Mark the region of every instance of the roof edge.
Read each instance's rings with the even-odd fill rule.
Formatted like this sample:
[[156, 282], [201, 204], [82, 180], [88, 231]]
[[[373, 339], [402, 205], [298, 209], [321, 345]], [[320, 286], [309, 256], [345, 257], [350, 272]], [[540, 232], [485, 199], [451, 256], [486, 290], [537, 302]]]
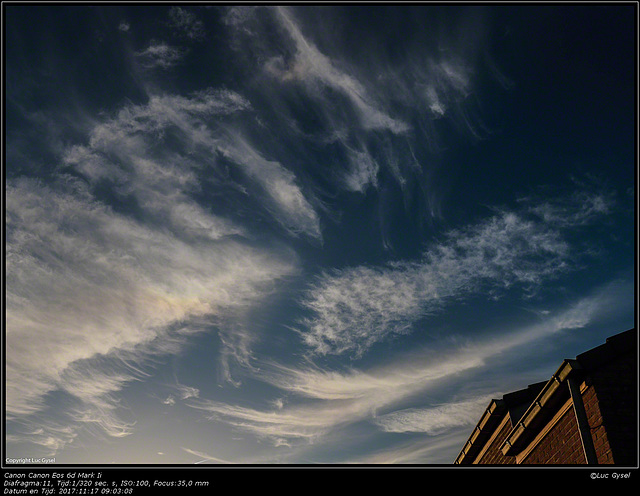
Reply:
[[[637, 329], [634, 327], [615, 335], [608, 337], [603, 344], [579, 355], [574, 359], [565, 359], [552, 377], [544, 385], [520, 419], [507, 436], [500, 449], [505, 456], [513, 456], [521, 450], [529, 435], [536, 433], [535, 428], [539, 426], [542, 414], [552, 411], [554, 400], [561, 398], [561, 394], [569, 394], [569, 387], [563, 387], [569, 377], [574, 374], [589, 374], [591, 369], [595, 366], [600, 366], [612, 359], [624, 354], [637, 351]], [[489, 429], [495, 429], [498, 417], [501, 421], [504, 413], [508, 411], [506, 402], [502, 399], [493, 399], [487, 408], [453, 464], [472, 464], [485, 443], [492, 433]]]
[[490, 435], [493, 431], [497, 419], [501, 419], [506, 411], [506, 405], [504, 401], [500, 399], [493, 399], [485, 410], [480, 420], [453, 464], [471, 464], [473, 460], [484, 444], [482, 439], [483, 435]]
[[578, 361], [573, 359], [565, 359], [556, 372], [545, 385], [518, 422], [507, 436], [500, 449], [505, 456], [516, 455], [526, 437], [532, 431], [535, 423], [539, 416], [563, 390], [562, 386], [570, 375], [582, 369]]
[[631, 346], [634, 342], [637, 348], [637, 331], [635, 327], [628, 330], [607, 338], [603, 344], [581, 354], [574, 359], [565, 359], [556, 372], [546, 384], [523, 415], [518, 423], [507, 436], [500, 448], [505, 456], [517, 454], [526, 440], [528, 434], [534, 434], [535, 425], [547, 406], [564, 391], [568, 391], [568, 386], [565, 390], [562, 386], [569, 377], [581, 372], [588, 373], [595, 366], [601, 366], [606, 363], [617, 358], [623, 354], [636, 351], [636, 347]]

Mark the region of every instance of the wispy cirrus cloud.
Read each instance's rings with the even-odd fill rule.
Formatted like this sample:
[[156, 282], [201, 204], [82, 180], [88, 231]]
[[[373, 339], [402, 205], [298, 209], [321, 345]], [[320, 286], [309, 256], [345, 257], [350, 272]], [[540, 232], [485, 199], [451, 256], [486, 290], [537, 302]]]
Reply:
[[175, 6], [169, 10], [170, 25], [178, 30], [178, 32], [182, 34], [191, 40], [203, 40], [206, 34], [203, 22], [197, 17], [193, 10], [186, 8]]
[[615, 205], [615, 202], [611, 195], [605, 192], [595, 193], [584, 190], [580, 190], [567, 197], [556, 201], [545, 201], [540, 199], [536, 201], [530, 198], [520, 200], [529, 205], [529, 210], [536, 215], [540, 217], [543, 221], [552, 225], [563, 227], [574, 227], [587, 225], [602, 216], [610, 214]]
[[[333, 187], [355, 193], [363, 193], [389, 183], [381, 180], [381, 174], [390, 174], [400, 188], [401, 202], [430, 205], [424, 219], [431, 220], [440, 217], [440, 205], [443, 197], [438, 166], [453, 138], [483, 139], [489, 132], [483, 124], [470, 95], [477, 95], [481, 83], [478, 78], [484, 58], [484, 39], [480, 33], [484, 32], [483, 21], [456, 20], [455, 35], [447, 36], [435, 19], [428, 24], [439, 35], [398, 39], [398, 46], [392, 55], [384, 51], [378, 52], [365, 41], [346, 47], [337, 42], [332, 29], [331, 10], [317, 12], [317, 22], [305, 17], [305, 10], [292, 7], [251, 7], [239, 6], [225, 10], [223, 17], [243, 68], [252, 67], [253, 90], [267, 100], [280, 117], [278, 133], [286, 139], [295, 139], [297, 147], [302, 140], [311, 144], [306, 150], [319, 149], [325, 152], [323, 158], [307, 157], [308, 167], [315, 167], [317, 174], [328, 175]], [[380, 212], [387, 212], [397, 199], [384, 196]], [[389, 226], [383, 218], [381, 228], [387, 246], [391, 246], [388, 235]], [[327, 156], [331, 157], [332, 167], [326, 168]], [[354, 33], [358, 33], [359, 23], [353, 22]], [[416, 19], [424, 13], [417, 8]]]
[[[126, 418], [117, 397], [132, 382], [146, 377], [145, 366], [153, 357], [179, 353], [190, 334], [216, 326], [222, 342], [219, 365], [220, 379], [234, 384], [232, 365], [248, 365], [256, 333], [242, 324], [253, 307], [273, 291], [278, 280], [297, 273], [297, 256], [284, 246], [255, 246], [255, 235], [237, 214], [255, 209], [272, 217], [290, 233], [321, 237], [319, 218], [297, 184], [295, 175], [275, 160], [267, 160], [242, 132], [228, 125], [226, 118], [252, 109], [250, 103], [235, 91], [207, 89], [184, 96], [167, 93], [153, 94], [145, 104], [125, 104], [111, 116], [86, 120], [86, 141], [63, 147], [60, 166], [49, 186], [26, 178], [7, 182], [7, 346], [13, 350], [7, 364], [7, 415], [11, 421], [43, 411], [48, 393], [60, 391], [72, 398], [60, 425], [86, 426], [117, 438], [129, 434], [134, 424]], [[239, 201], [255, 195], [250, 204], [231, 214], [221, 208], [217, 212], [197, 199], [205, 180], [211, 188], [231, 191]], [[48, 445], [72, 443], [73, 437], [54, 436], [59, 430], [53, 425]], [[245, 179], [231, 179], [226, 171], [235, 166]], [[193, 391], [178, 390], [175, 395], [183, 400], [196, 396]], [[134, 208], [112, 208], [111, 202], [133, 204]], [[257, 187], [247, 192], [252, 181]]]
[[313, 84], [318, 82], [337, 90], [343, 94], [349, 99], [360, 116], [361, 122], [365, 129], [381, 129], [388, 130], [396, 134], [408, 131], [410, 127], [402, 121], [392, 117], [378, 108], [380, 106], [370, 97], [362, 84], [353, 76], [337, 68], [330, 59], [320, 52], [314, 44], [303, 35], [290, 11], [283, 7], [277, 7], [276, 15], [293, 40], [296, 50], [296, 54], [293, 61], [286, 66], [282, 59], [271, 59], [266, 68], [284, 80], [293, 79]]
[[[120, 190], [137, 196], [141, 206], [156, 215], [169, 220], [174, 227], [213, 236], [235, 229], [222, 219], [204, 212], [201, 206], [189, 199], [188, 194], [199, 191], [199, 181], [205, 168], [213, 179], [228, 181], [224, 167], [219, 167], [215, 157], [219, 155], [230, 161], [264, 192], [259, 202], [282, 226], [295, 235], [303, 233], [315, 238], [321, 238], [321, 229], [318, 215], [297, 181], [295, 174], [275, 160], [270, 160], [238, 130], [224, 121], [225, 116], [252, 109], [250, 103], [237, 92], [209, 89], [193, 93], [189, 97], [167, 94], [153, 95], [146, 104], [125, 106], [111, 119], [95, 124], [91, 130], [88, 145], [72, 146], [64, 160], [93, 181], [109, 177], [121, 184]], [[182, 148], [158, 147], [159, 143], [168, 138], [177, 139]], [[194, 161], [190, 156], [197, 155], [199, 150], [201, 161]], [[237, 184], [237, 191], [245, 191], [244, 186]]]
[[162, 400], [162, 403], [166, 405], [173, 406], [177, 404], [177, 400], [183, 401], [192, 398], [198, 398], [200, 394], [200, 390], [194, 387], [188, 386], [178, 383], [168, 386], [172, 392], [166, 398]]
[[[281, 131], [313, 142], [317, 145], [332, 147], [339, 145], [341, 149], [340, 160], [345, 172], [337, 174], [335, 178], [339, 186], [351, 191], [361, 192], [376, 184], [380, 165], [368, 142], [369, 136], [381, 133], [403, 138], [412, 128], [399, 117], [392, 115], [390, 109], [399, 109], [384, 95], [379, 95], [366, 84], [367, 76], [363, 77], [345, 60], [336, 60], [322, 52], [314, 43], [308, 33], [304, 33], [292, 10], [287, 8], [234, 7], [228, 10], [223, 18], [243, 55], [254, 52], [260, 54], [245, 60], [258, 72], [256, 89], [271, 101], [288, 129]], [[313, 115], [314, 125], [308, 130], [308, 115]], [[297, 109], [304, 102], [305, 113], [300, 114]], [[273, 40], [273, 30], [280, 35]], [[381, 164], [387, 165], [387, 160], [380, 160]], [[289, 90], [292, 86], [297, 90], [293, 93]]]
[[69, 444], [74, 442], [77, 436], [77, 431], [73, 427], [66, 425], [62, 425], [52, 422], [46, 418], [41, 418], [38, 423], [34, 423], [24, 422], [28, 425], [20, 429], [20, 433], [16, 434], [8, 434], [4, 437], [7, 443], [22, 443], [26, 441], [38, 447], [43, 452], [44, 456], [55, 456], [55, 454]]
[[519, 212], [502, 211], [487, 220], [471, 226], [449, 232], [441, 241], [432, 245], [419, 261], [390, 263], [380, 267], [360, 266], [324, 273], [312, 284], [302, 303], [314, 316], [301, 320], [299, 328], [301, 337], [312, 352], [320, 354], [334, 354], [349, 353], [360, 356], [376, 343], [391, 335], [409, 332], [416, 321], [425, 316], [439, 311], [452, 301], [482, 292], [496, 297], [502, 290], [519, 284], [525, 292], [534, 291], [543, 282], [569, 270], [572, 256], [570, 245], [564, 238], [559, 226]]
[[430, 435], [436, 435], [454, 428], [475, 425], [479, 417], [478, 413], [483, 411], [494, 396], [481, 396], [481, 397], [453, 403], [438, 405], [428, 408], [414, 408], [401, 410], [376, 417], [373, 422], [385, 432], [394, 432], [398, 433], [409, 432], [418, 432]]
[[155, 69], [157, 68], [165, 70], [172, 68], [182, 60], [185, 54], [183, 49], [170, 45], [164, 42], [156, 42], [151, 44], [146, 48], [134, 54], [143, 68], [148, 69]]
[[319, 216], [304, 194], [301, 188], [297, 185], [294, 173], [284, 168], [279, 162], [267, 159], [239, 133], [232, 131], [226, 134], [228, 139], [218, 144], [217, 149], [222, 155], [240, 165], [249, 177], [258, 181], [268, 196], [267, 208], [273, 211], [276, 219], [288, 229], [293, 234], [305, 233], [314, 238], [322, 239]]
[[272, 291], [274, 281], [296, 270], [291, 256], [251, 248], [229, 237], [194, 242], [126, 217], [99, 203], [84, 188], [56, 189], [26, 179], [7, 183], [7, 249], [6, 264], [7, 286], [6, 328], [7, 347], [11, 350], [6, 369], [6, 407], [8, 420], [37, 413], [45, 407], [45, 396], [51, 391], [62, 391], [74, 398], [76, 406], [67, 412], [67, 422], [98, 425], [112, 437], [130, 432], [128, 423], [119, 420], [117, 395], [127, 384], [144, 376], [144, 365], [149, 357], [178, 353], [190, 333], [215, 325], [223, 326], [226, 316], [250, 307]]
[[322, 412], [313, 413], [313, 408], [301, 407], [296, 407], [275, 411], [268, 411], [232, 405], [226, 403], [203, 399], [199, 401], [192, 401], [189, 406], [193, 408], [204, 412], [209, 420], [221, 421], [232, 426], [240, 431], [248, 432], [261, 439], [271, 440], [276, 446], [287, 445], [291, 442], [297, 442], [301, 441], [310, 442], [322, 435], [329, 429], [342, 421], [351, 420], [349, 413], [345, 408], [330, 409], [324, 406]]
[[[409, 409], [401, 407], [405, 402], [425, 395], [464, 373], [471, 377], [498, 357], [563, 331], [581, 329], [617, 304], [615, 287], [607, 286], [593, 294], [563, 309], [549, 313], [535, 323], [506, 331], [479, 340], [451, 341], [452, 345], [440, 344], [438, 348], [417, 350], [410, 355], [398, 357], [383, 365], [364, 370], [354, 368], [344, 371], [326, 370], [310, 363], [299, 367], [286, 366], [272, 362], [261, 363], [255, 378], [277, 388], [282, 396], [264, 409], [246, 407], [200, 398], [186, 402], [189, 406], [203, 412], [210, 421], [224, 423], [280, 446], [287, 445], [295, 448], [318, 442], [336, 431], [358, 422], [369, 422], [384, 432], [418, 432], [431, 436], [451, 432], [474, 423], [491, 399], [491, 395], [481, 394], [476, 397], [465, 397], [453, 402]], [[488, 382], [487, 388], [496, 387]]]
[[185, 452], [191, 455], [195, 456], [201, 460], [193, 463], [198, 464], [204, 463], [223, 464], [230, 464], [234, 463], [220, 458], [211, 456], [206, 453], [190, 449], [191, 448], [182, 447], [181, 449]]
[[[372, 453], [368, 455], [347, 459], [342, 463], [362, 465], [389, 465], [418, 464], [422, 465], [437, 464], [442, 464], [445, 459], [445, 463], [453, 461], [468, 437], [468, 432], [454, 432], [436, 438], [428, 437], [404, 442]], [[446, 453], [451, 453], [447, 458]]]

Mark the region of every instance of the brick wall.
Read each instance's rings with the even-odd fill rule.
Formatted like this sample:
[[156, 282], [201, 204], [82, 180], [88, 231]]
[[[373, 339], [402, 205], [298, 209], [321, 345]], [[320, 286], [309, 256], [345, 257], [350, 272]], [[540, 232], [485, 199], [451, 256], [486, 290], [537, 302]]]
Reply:
[[613, 464], [613, 457], [611, 448], [607, 434], [599, 400], [594, 387], [592, 386], [583, 392], [582, 398], [585, 408], [592, 438], [596, 453], [598, 464]]
[[513, 427], [508, 419], [502, 426], [500, 431], [490, 444], [486, 451], [478, 462], [478, 464], [503, 465], [512, 464], [516, 463], [515, 457], [505, 457], [500, 449], [500, 447]]
[[573, 408], [568, 408], [547, 434], [540, 441], [532, 450], [531, 453], [520, 463], [539, 465], [545, 464], [564, 465], [574, 465], [586, 463], [584, 452]]
[[585, 393], [583, 399], [598, 459], [598, 463], [634, 466], [637, 464], [637, 378], [635, 355], [629, 354], [616, 361], [611, 362], [591, 375], [592, 385]]
[[[599, 464], [614, 464], [620, 466], [636, 466], [638, 462], [637, 402], [638, 397], [636, 348], [630, 346], [627, 354], [621, 353], [619, 342], [613, 360], [603, 364], [599, 355], [583, 355], [587, 372], [585, 388], [583, 383], [582, 397], [590, 430]], [[544, 435], [542, 431], [535, 444], [528, 447], [517, 456], [503, 456], [500, 447], [511, 430], [511, 422], [506, 420], [476, 464], [504, 465], [520, 463], [540, 465], [544, 464], [563, 465], [570, 464], [581, 465], [586, 463], [584, 451], [573, 407], [569, 400], [558, 412], [553, 423], [543, 429], [549, 429]]]

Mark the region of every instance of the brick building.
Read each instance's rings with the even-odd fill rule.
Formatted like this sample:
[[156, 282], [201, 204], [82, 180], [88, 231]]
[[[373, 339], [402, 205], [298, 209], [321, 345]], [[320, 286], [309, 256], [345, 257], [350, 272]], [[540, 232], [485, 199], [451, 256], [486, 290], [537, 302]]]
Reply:
[[637, 372], [637, 331], [632, 329], [607, 339], [605, 343], [570, 360], [565, 359], [551, 379], [505, 395], [500, 399], [492, 400], [456, 460], [454, 464], [505, 465], [613, 465], [621, 467], [638, 467]]

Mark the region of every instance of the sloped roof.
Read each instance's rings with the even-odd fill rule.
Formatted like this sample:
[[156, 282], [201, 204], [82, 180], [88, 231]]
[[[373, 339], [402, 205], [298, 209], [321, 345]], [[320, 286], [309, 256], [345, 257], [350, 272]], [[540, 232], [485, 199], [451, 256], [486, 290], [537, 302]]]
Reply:
[[629, 330], [608, 338], [605, 343], [577, 356], [575, 360], [564, 360], [550, 380], [531, 385], [527, 388], [504, 395], [502, 399], [493, 399], [455, 461], [454, 464], [471, 464], [507, 413], [511, 416], [512, 429], [501, 447], [504, 455], [515, 455], [537, 432], [538, 427], [543, 424], [555, 410], [556, 406], [566, 400], [568, 393], [567, 388], [562, 386], [570, 374], [583, 374], [596, 369], [624, 354], [637, 350], [637, 333], [635, 328]]
[[530, 385], [526, 388], [506, 394], [500, 399], [493, 399], [488, 406], [455, 463], [471, 463], [482, 449], [507, 414], [510, 417], [511, 425], [514, 426], [545, 384], [545, 382], [542, 382]]

